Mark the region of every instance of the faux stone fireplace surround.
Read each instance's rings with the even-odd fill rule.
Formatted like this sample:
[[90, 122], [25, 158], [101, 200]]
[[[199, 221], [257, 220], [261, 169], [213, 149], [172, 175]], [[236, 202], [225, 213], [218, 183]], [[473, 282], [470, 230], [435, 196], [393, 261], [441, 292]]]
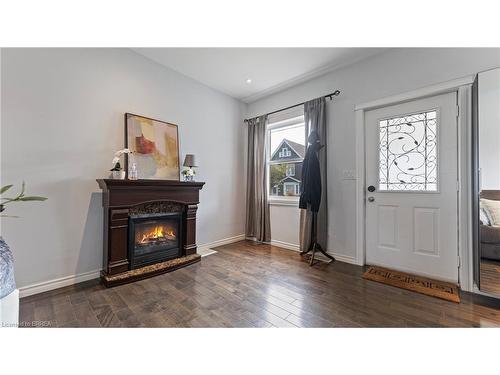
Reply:
[[[199, 191], [203, 188], [204, 182], [187, 182], [160, 180], [127, 180], [97, 179], [98, 184], [103, 191], [103, 209], [104, 213], [103, 222], [103, 270], [100, 277], [106, 286], [111, 286], [121, 284], [167, 272], [192, 263], [199, 261], [200, 257], [196, 254], [196, 214], [199, 201]], [[130, 270], [130, 263], [128, 257], [128, 223], [130, 215], [165, 213], [182, 211], [182, 232], [180, 257], [148, 267]]]

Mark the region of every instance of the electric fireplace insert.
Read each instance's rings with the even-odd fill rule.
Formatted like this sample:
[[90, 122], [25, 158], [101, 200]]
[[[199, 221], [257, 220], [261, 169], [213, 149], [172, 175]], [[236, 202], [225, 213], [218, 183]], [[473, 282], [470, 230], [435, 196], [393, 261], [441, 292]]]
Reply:
[[129, 235], [128, 248], [130, 263], [130, 269], [133, 269], [179, 257], [182, 255], [181, 250], [182, 228], [182, 213], [178, 212], [169, 213], [138, 215], [133, 215], [129, 216]]

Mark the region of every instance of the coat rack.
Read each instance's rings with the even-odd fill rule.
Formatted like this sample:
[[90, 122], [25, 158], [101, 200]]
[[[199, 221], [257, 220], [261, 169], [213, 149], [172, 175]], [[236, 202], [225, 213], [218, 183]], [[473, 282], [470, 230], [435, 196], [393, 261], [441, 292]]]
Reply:
[[[312, 214], [311, 233], [310, 238], [311, 242], [307, 250], [300, 253], [302, 256], [312, 251], [310, 262], [310, 266], [314, 265], [315, 255], [317, 251], [321, 253], [325, 256], [330, 259], [330, 263], [331, 262], [335, 261], [335, 258], [329, 254], [325, 252], [317, 240], [317, 218], [320, 199], [310, 201], [310, 196], [307, 200], [307, 209], [310, 209]], [[309, 135], [308, 142], [310, 145], [304, 161], [310, 157], [310, 155], [314, 155], [312, 162], [317, 161], [317, 152], [325, 146], [320, 144], [319, 136], [316, 131], [314, 131]], [[301, 206], [306, 202], [301, 203], [299, 200], [299, 207], [306, 208]], [[321, 188], [321, 179], [318, 184]], [[310, 202], [313, 203], [314, 201], [314, 206], [309, 204]], [[303, 183], [307, 180], [303, 178]], [[319, 189], [319, 194], [321, 194], [321, 189]], [[310, 150], [311, 154], [308, 154]], [[301, 198], [302, 201], [302, 195]]]
[[321, 246], [317, 241], [317, 212], [312, 212], [311, 236], [311, 242], [309, 246], [308, 250], [302, 252], [299, 254], [304, 255], [312, 251], [310, 262], [310, 266], [314, 265], [315, 255], [317, 251], [318, 251], [331, 260], [331, 262], [335, 261], [335, 258], [329, 254], [325, 252]]

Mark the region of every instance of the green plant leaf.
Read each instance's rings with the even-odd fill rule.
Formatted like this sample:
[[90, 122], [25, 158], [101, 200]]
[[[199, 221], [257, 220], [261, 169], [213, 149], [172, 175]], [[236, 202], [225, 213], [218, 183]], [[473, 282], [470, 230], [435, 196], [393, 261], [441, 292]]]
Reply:
[[22, 197], [24, 195], [25, 191], [25, 181], [22, 182], [22, 186], [21, 193], [20, 192], [19, 197]]
[[13, 185], [11, 184], [12, 185], [7, 185], [2, 187], [0, 190], [0, 194], [4, 193], [5, 192], [10, 189]]
[[21, 201], [44, 201], [48, 199], [46, 197], [36, 196], [25, 196], [27, 197], [22, 197], [18, 199]]

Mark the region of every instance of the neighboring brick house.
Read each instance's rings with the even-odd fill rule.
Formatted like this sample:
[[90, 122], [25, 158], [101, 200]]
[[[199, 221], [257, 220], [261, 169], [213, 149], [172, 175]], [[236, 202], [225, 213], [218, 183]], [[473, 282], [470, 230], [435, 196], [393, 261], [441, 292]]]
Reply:
[[305, 153], [305, 146], [301, 144], [285, 139], [282, 141], [272, 154], [270, 159], [271, 191], [271, 195], [286, 196], [296, 196], [300, 195], [300, 189], [302, 169], [303, 160]]

